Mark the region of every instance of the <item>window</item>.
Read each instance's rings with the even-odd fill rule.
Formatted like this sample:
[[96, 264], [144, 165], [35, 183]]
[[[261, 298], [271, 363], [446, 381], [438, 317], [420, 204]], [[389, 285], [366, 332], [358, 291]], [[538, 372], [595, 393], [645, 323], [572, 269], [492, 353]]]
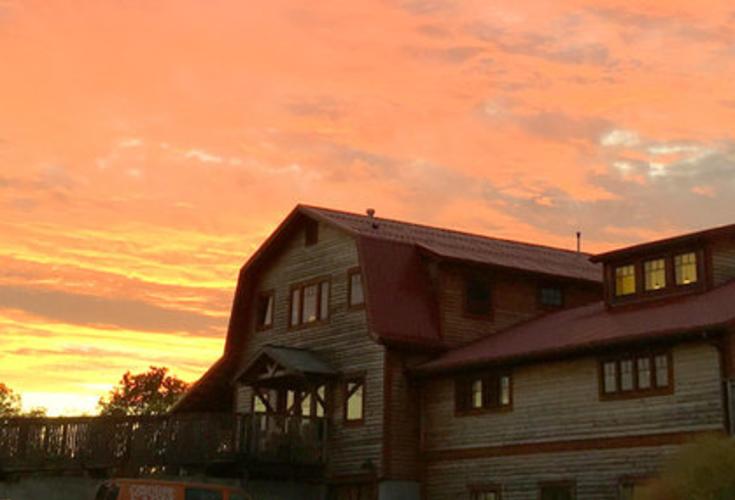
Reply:
[[326, 388], [323, 384], [316, 388], [312, 388], [307, 390], [294, 390], [290, 389], [286, 391], [286, 413], [290, 415], [299, 415], [307, 417], [321, 417], [325, 416], [326, 410]]
[[563, 292], [561, 288], [557, 286], [541, 286], [539, 293], [539, 298], [541, 306], [547, 308], [557, 308], [562, 307], [564, 302], [563, 297]]
[[344, 411], [345, 421], [351, 423], [361, 423], [364, 418], [364, 411], [365, 381], [364, 377], [348, 379], [345, 385], [345, 406]]
[[675, 281], [677, 285], [688, 285], [697, 282], [697, 262], [696, 253], [692, 252], [690, 253], [682, 254], [674, 256]]
[[660, 259], [655, 259], [644, 262], [644, 274], [645, 290], [647, 291], [658, 290], [666, 287], [666, 260], [662, 258]]
[[605, 360], [601, 363], [600, 376], [601, 393], [603, 397], [632, 396], [642, 396], [660, 394], [671, 389], [671, 353], [658, 353], [656, 354], [639, 354], [635, 356], [622, 356], [617, 359], [611, 359]]
[[455, 385], [455, 403], [457, 413], [463, 413], [486, 409], [509, 409], [512, 403], [511, 384], [511, 375], [506, 373], [490, 373], [456, 379]]
[[223, 495], [221, 491], [217, 491], [212, 489], [198, 488], [186, 488], [185, 496], [185, 500], [223, 500]]
[[575, 496], [574, 487], [573, 483], [549, 483], [540, 485], [540, 494], [539, 496], [540, 500], [574, 500]]
[[329, 280], [321, 280], [323, 281], [314, 282], [292, 288], [291, 292], [290, 311], [290, 326], [295, 326], [312, 323], [321, 320], [327, 319], [329, 314]]
[[312, 219], [308, 219], [305, 224], [305, 246], [312, 246], [318, 242], [318, 231], [319, 227], [317, 221]]
[[635, 265], [626, 265], [615, 268], [615, 292], [616, 296], [623, 296], [633, 294], [636, 292], [636, 288]]
[[256, 327], [261, 330], [268, 329], [273, 325], [274, 303], [274, 292], [263, 292], [257, 297], [256, 316]]
[[499, 486], [486, 486], [481, 485], [477, 486], [470, 486], [470, 500], [501, 500], [501, 490]]
[[466, 280], [465, 301], [465, 313], [475, 316], [488, 316], [492, 313], [491, 305], [491, 288], [490, 283], [486, 280], [474, 278], [470, 278]]
[[361, 274], [359, 270], [353, 270], [348, 273], [349, 283], [348, 301], [350, 307], [358, 306], [364, 304], [364, 297]]

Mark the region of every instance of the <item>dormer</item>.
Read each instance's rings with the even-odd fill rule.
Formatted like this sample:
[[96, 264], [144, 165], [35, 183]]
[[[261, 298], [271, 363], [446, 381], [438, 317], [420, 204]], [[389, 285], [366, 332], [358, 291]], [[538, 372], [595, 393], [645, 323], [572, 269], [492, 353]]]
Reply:
[[605, 300], [609, 307], [645, 303], [662, 299], [668, 299], [691, 293], [700, 293], [722, 284], [735, 278], [735, 224], [633, 246], [597, 255], [591, 258], [592, 262], [601, 262], [604, 267]]

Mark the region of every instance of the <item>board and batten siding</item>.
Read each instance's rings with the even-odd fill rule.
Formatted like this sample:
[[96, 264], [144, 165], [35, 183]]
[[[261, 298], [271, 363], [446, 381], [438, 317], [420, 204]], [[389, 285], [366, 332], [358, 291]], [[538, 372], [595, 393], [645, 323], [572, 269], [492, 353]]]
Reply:
[[437, 461], [426, 465], [426, 500], [467, 500], [471, 499], [469, 487], [473, 485], [496, 484], [501, 488], [502, 500], [534, 500], [539, 498], [539, 483], [566, 480], [573, 481], [576, 486], [576, 498], [580, 500], [618, 500], [619, 485], [622, 478], [649, 477], [655, 474], [665, 458], [677, 449], [677, 445], [620, 449], [592, 450], [458, 460]]
[[735, 278], [735, 238], [728, 239], [721, 239], [713, 242], [710, 248], [710, 252], [712, 261], [712, 282], [715, 287]]
[[513, 371], [513, 406], [511, 411], [462, 416], [454, 415], [454, 380], [447, 377], [430, 381], [422, 388], [423, 421], [422, 426], [424, 449], [431, 452], [469, 448], [610, 437], [724, 429], [723, 399], [719, 356], [716, 347], [706, 343], [687, 343], [673, 347], [674, 394], [619, 400], [600, 400], [598, 380], [598, 359], [593, 357], [516, 367]]
[[[358, 255], [354, 239], [331, 226], [319, 223], [318, 243], [305, 247], [303, 230], [297, 231], [287, 244], [260, 274], [257, 290], [275, 290], [275, 302], [273, 328], [255, 333], [254, 317], [251, 313], [250, 340], [243, 357], [242, 366], [247, 366], [266, 344], [309, 349], [344, 375], [364, 374], [366, 378], [365, 400], [365, 420], [363, 426], [343, 426], [344, 397], [342, 379], [333, 384], [328, 393], [328, 403], [331, 407], [330, 413], [327, 474], [331, 476], [364, 473], [363, 465], [368, 459], [379, 468], [381, 461], [383, 418], [383, 400], [384, 348], [369, 337], [365, 309], [349, 309], [347, 302], [348, 270], [358, 265]], [[297, 329], [288, 329], [290, 286], [319, 277], [328, 277], [330, 281], [329, 321]], [[252, 391], [247, 385], [236, 388], [236, 409], [241, 412], [251, 412]]]
[[564, 292], [565, 307], [575, 307], [602, 299], [602, 287], [591, 284], [576, 283], [565, 280], [546, 279], [527, 273], [504, 270], [483, 271], [490, 281], [491, 287], [492, 315], [487, 318], [469, 317], [465, 312], [465, 289], [467, 277], [479, 273], [480, 270], [458, 265], [445, 265], [440, 267], [438, 291], [439, 295], [441, 324], [444, 341], [451, 347], [459, 346], [532, 318], [548, 311], [539, 307], [538, 300], [539, 286], [543, 283], [554, 283], [560, 286]]

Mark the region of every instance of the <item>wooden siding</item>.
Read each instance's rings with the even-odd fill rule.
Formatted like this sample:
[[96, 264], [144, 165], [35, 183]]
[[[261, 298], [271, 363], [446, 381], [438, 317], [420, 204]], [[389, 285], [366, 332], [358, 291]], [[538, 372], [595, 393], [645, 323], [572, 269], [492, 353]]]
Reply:
[[441, 326], [444, 340], [449, 346], [459, 346], [549, 311], [538, 305], [538, 294], [539, 286], [544, 283], [555, 283], [563, 288], [565, 307], [574, 307], [602, 299], [602, 285], [597, 286], [561, 280], [557, 282], [525, 273], [496, 270], [488, 274], [491, 284], [492, 316], [488, 318], [478, 318], [465, 315], [465, 285], [466, 277], [479, 271], [463, 266], [445, 265], [440, 268], [438, 286], [439, 292]]
[[735, 278], [735, 238], [717, 240], [710, 246], [712, 262], [712, 282], [714, 286], [722, 284]]
[[468, 449], [478, 447], [591, 438], [724, 429], [724, 419], [721, 377], [718, 350], [709, 343], [681, 344], [673, 348], [674, 394], [613, 401], [599, 401], [598, 362], [594, 357], [515, 367], [513, 371], [513, 409], [508, 412], [461, 416], [454, 416], [454, 380], [448, 377], [427, 382], [422, 390], [423, 418], [422, 429], [425, 451]]
[[524, 455], [438, 462], [428, 464], [426, 471], [426, 500], [454, 499], [459, 500], [470, 500], [469, 485], [497, 483], [502, 489], [502, 500], [526, 500], [538, 498], [538, 486], [540, 482], [573, 481], [576, 485], [576, 498], [583, 500], [617, 500], [619, 483], [622, 477], [635, 477], [650, 476], [655, 473], [666, 456], [676, 450], [676, 445], [651, 447], [567, 452], [548, 454]]
[[[341, 383], [335, 383], [328, 392], [328, 404], [331, 408], [327, 475], [357, 474], [365, 471], [363, 465], [368, 459], [378, 468], [381, 463], [383, 420], [383, 364], [384, 348], [370, 338], [364, 309], [349, 309], [347, 301], [347, 272], [359, 264], [354, 239], [338, 230], [320, 223], [317, 245], [305, 246], [303, 229], [295, 233], [293, 237], [260, 275], [257, 290], [275, 290], [275, 304], [273, 328], [255, 332], [254, 313], [249, 327], [251, 339], [242, 360], [242, 366], [249, 364], [265, 344], [311, 349], [338, 371], [348, 374], [359, 372], [366, 376], [365, 422], [362, 426], [343, 426], [343, 395]], [[330, 281], [329, 320], [297, 329], [289, 329], [289, 290], [291, 285], [319, 277], [328, 277]], [[238, 387], [235, 407], [240, 411], [248, 412], [252, 403], [252, 391], [246, 387]]]
[[384, 474], [388, 479], [418, 480], [420, 476], [419, 437], [419, 398], [418, 387], [409, 380], [405, 373], [406, 363], [412, 364], [417, 361], [416, 357], [396, 351], [388, 351], [386, 354], [385, 377], [387, 397], [386, 402], [386, 422], [384, 450], [385, 461], [384, 468]]

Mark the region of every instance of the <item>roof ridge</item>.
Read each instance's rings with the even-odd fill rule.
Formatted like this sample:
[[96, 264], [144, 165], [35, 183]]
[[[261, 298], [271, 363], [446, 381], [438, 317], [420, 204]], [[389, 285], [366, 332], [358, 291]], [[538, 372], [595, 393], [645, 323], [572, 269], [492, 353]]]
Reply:
[[[587, 252], [578, 252], [575, 250], [556, 247], [542, 244], [484, 235], [467, 231], [463, 231], [425, 224], [383, 217], [375, 217], [375, 219], [410, 226], [466, 236], [476, 238], [519, 245], [572, 254], [576, 254], [588, 257], [595, 255]], [[299, 204], [301, 207], [313, 210], [330, 212], [344, 215], [360, 217], [367, 220], [367, 215], [331, 208], [305, 204]], [[377, 237], [381, 237], [378, 233], [373, 235]]]

